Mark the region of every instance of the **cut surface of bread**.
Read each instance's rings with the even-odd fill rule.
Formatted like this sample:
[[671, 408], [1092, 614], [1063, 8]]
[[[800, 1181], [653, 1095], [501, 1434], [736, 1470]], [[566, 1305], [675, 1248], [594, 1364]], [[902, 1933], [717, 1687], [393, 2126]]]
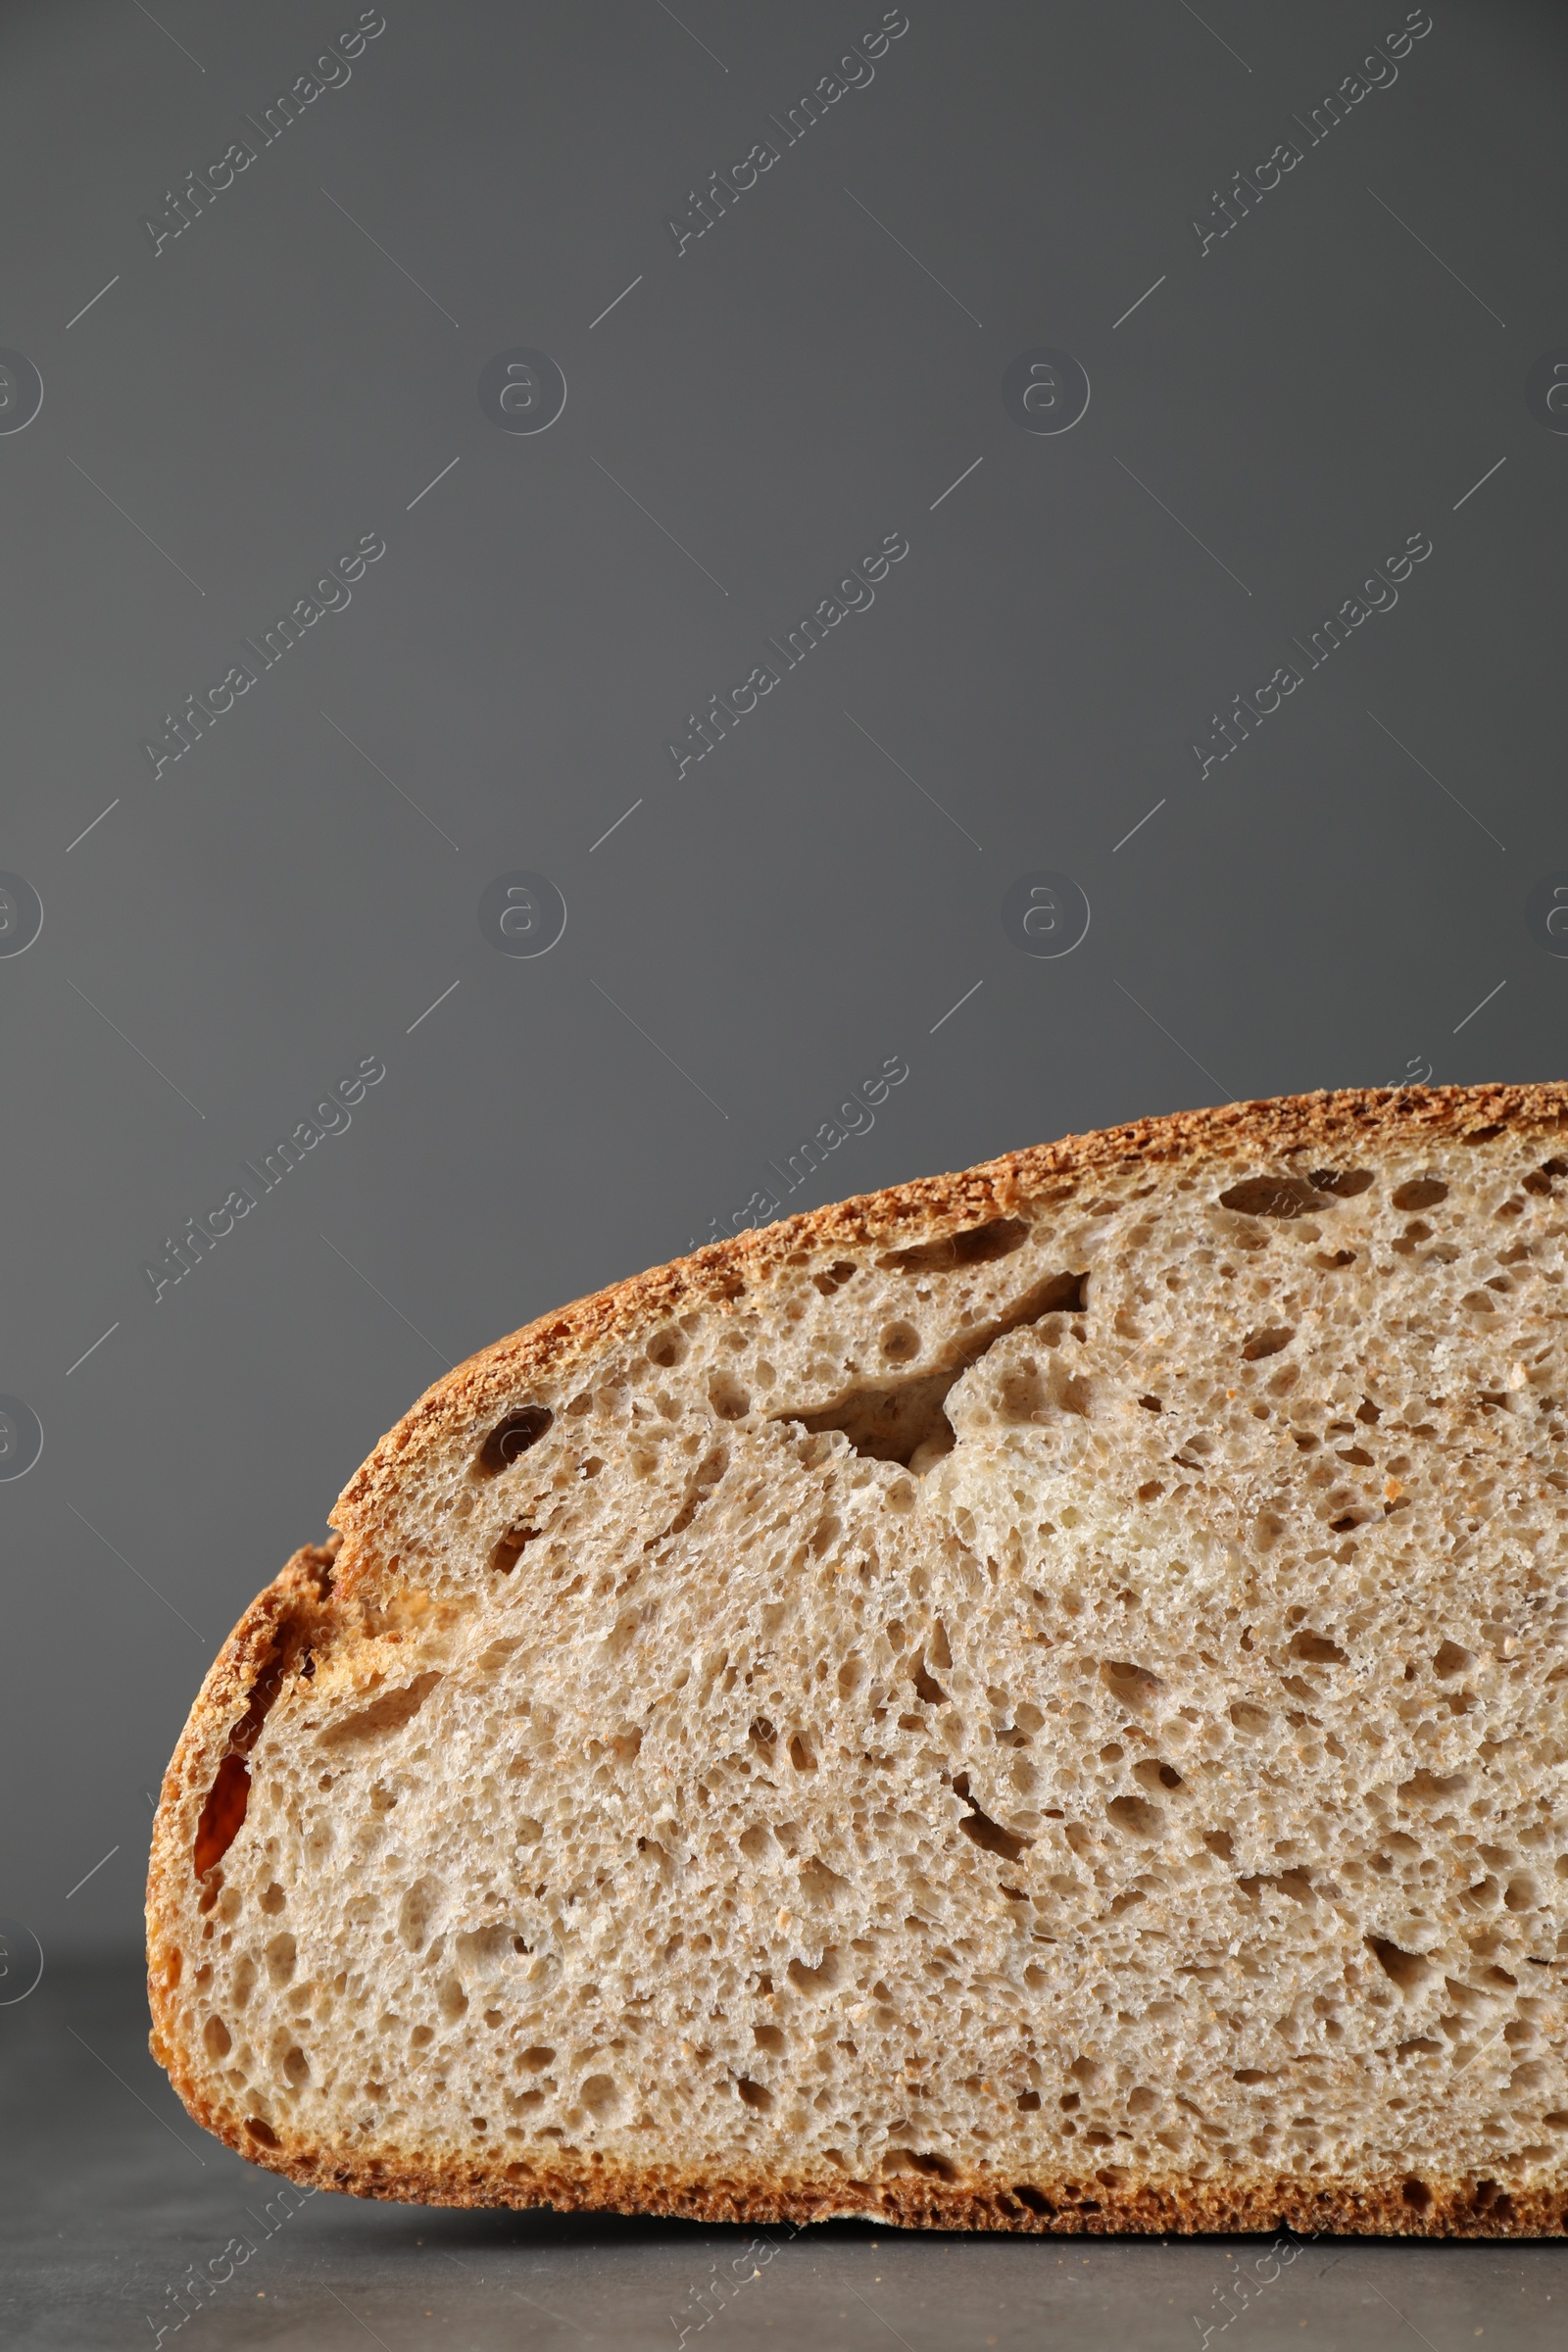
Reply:
[[859, 2214], [921, 2226], [1025, 2230], [1301, 2229], [1539, 2235], [1568, 2227], [1568, 1086], [1338, 1094], [1233, 1105], [1078, 1138], [750, 1232], [537, 1321], [431, 1388], [346, 1488], [335, 1544], [301, 1551], [246, 1613], [208, 1677], [163, 1785], [147, 1894], [153, 2047], [194, 2117], [252, 2159], [319, 2185], [426, 2202], [599, 2207], [754, 2221]]

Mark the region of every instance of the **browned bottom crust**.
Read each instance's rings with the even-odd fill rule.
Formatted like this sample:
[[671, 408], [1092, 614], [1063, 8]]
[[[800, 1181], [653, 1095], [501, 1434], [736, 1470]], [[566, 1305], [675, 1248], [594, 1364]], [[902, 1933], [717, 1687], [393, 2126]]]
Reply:
[[[253, 2130], [208, 2108], [192, 2081], [174, 2082], [193, 2117], [244, 2157], [304, 2185], [368, 2198], [450, 2207], [607, 2211], [758, 2227], [860, 2218], [900, 2228], [1076, 2234], [1266, 2232], [1288, 2228], [1298, 2233], [1477, 2238], [1533, 2238], [1568, 2235], [1568, 2183], [1507, 2187], [1478, 2174], [1450, 2180], [1391, 2176], [1317, 2180], [1269, 2174], [1201, 2180], [1097, 2173], [1017, 2182], [980, 2173], [956, 2178], [943, 2158], [906, 2159], [915, 2169], [872, 2180], [736, 2173], [701, 2174], [665, 2164], [635, 2168], [564, 2152], [554, 2162], [437, 2158], [396, 2150], [367, 2157], [327, 2148], [267, 2144]], [[155, 2032], [152, 2055], [169, 2063]]]

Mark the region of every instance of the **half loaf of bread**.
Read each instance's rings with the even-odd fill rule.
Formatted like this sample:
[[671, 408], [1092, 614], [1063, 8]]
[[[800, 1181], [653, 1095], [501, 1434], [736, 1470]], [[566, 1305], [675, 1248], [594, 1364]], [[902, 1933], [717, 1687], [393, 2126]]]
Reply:
[[153, 2047], [193, 2116], [237, 2150], [303, 2182], [424, 2202], [604, 2208], [751, 2221], [843, 2217], [991, 2230], [1316, 2229], [1487, 2235], [1559, 2232], [1568, 2221], [1568, 1086], [1494, 1087], [1252, 1102], [1070, 1140], [750, 1232], [545, 1317], [431, 1388], [351, 1481], [336, 1509], [339, 1543], [300, 1552], [245, 1614], [206, 1680], [163, 1785], [147, 1894]]

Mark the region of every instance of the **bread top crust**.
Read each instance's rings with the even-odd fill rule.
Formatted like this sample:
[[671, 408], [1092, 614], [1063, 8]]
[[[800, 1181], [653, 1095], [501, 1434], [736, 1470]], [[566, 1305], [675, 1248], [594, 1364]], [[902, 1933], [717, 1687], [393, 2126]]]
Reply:
[[913, 1241], [1017, 1210], [1134, 1161], [1165, 1166], [1182, 1161], [1211, 1161], [1247, 1174], [1290, 1173], [1300, 1161], [1326, 1161], [1396, 1135], [1402, 1143], [1481, 1144], [1502, 1133], [1549, 1135], [1568, 1129], [1568, 1082], [1323, 1092], [1181, 1111], [1029, 1148], [970, 1168], [858, 1196], [711, 1245], [551, 1312], [474, 1354], [426, 1391], [379, 1444], [345, 1488], [329, 1518], [345, 1539], [337, 1572], [339, 1592], [349, 1599], [380, 1563], [401, 1479], [412, 1458], [431, 1454], [471, 1422], [519, 1399], [533, 1383], [558, 1387], [594, 1353], [652, 1320], [738, 1299], [801, 1252]]

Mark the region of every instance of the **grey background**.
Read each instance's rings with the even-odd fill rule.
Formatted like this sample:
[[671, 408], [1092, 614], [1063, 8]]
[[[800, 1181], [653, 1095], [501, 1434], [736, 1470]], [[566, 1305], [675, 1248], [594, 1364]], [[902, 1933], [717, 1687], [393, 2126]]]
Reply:
[[[1568, 862], [1561, 740], [1567, 447], [1526, 406], [1530, 364], [1566, 343], [1568, 24], [1548, 0], [1434, 0], [1432, 32], [1318, 145], [1297, 123], [1406, 13], [1358, 0], [911, 2], [908, 32], [711, 230], [679, 253], [664, 223], [881, 19], [880, 7], [604, 0], [571, 9], [387, 0], [385, 32], [156, 257], [141, 222], [356, 20], [357, 7], [11, 0], [0, 22], [1, 338], [42, 372], [42, 412], [0, 445], [8, 688], [0, 859], [42, 897], [42, 935], [0, 968], [0, 1385], [41, 1419], [42, 1459], [1, 1490], [3, 1908], [41, 1940], [46, 1985], [0, 2026], [64, 2172], [22, 2159], [35, 2228], [87, 2260], [85, 2181], [118, 2149], [143, 2185], [122, 2267], [168, 2268], [154, 2229], [202, 2231], [125, 1976], [74, 1968], [135, 1944], [152, 1794], [201, 1675], [228, 1627], [423, 1384], [508, 1328], [729, 1226], [779, 1161], [890, 1055], [910, 1073], [789, 1209], [1148, 1111], [1322, 1086], [1560, 1076], [1567, 966], [1530, 936], [1530, 891]], [[678, 780], [663, 744], [892, 531], [910, 554], [712, 755]], [[139, 1269], [367, 1055], [387, 1075], [249, 1218], [155, 1304]], [[155, 778], [139, 745], [368, 531], [387, 554], [192, 750]], [[1434, 553], [1235, 756], [1201, 775], [1191, 743], [1418, 530]], [[1362, 2250], [1353, 2259], [1428, 2266], [1432, 2342], [1471, 2341], [1452, 2295], [1507, 2296], [1514, 2342], [1544, 2289], [1544, 2254]], [[1007, 362], [1036, 345], [1066, 348], [1091, 378], [1088, 414], [1060, 438], [1020, 431], [1000, 396]], [[537, 438], [497, 430], [476, 397], [485, 361], [515, 345], [548, 351], [569, 386], [564, 415]], [[549, 875], [569, 909], [564, 937], [537, 961], [497, 954], [477, 924], [484, 886], [516, 868]], [[1094, 910], [1083, 945], [1055, 962], [1021, 954], [1002, 926], [1006, 889], [1042, 867], [1072, 876]], [[1370, 2291], [1309, 2304], [1244, 2323], [1258, 2340], [1357, 2343], [1395, 2323]], [[1090, 2276], [1079, 2248], [910, 2254], [912, 2280]], [[1293, 137], [1304, 160], [1229, 236], [1200, 248], [1217, 191]], [[327, 2262], [413, 2236], [336, 2201], [291, 2226]], [[1192, 2340], [1145, 2279], [1135, 2251], [1107, 2339]], [[121, 2340], [105, 2312], [38, 2287], [36, 2341]], [[533, 2224], [446, 2223], [453, 2254], [542, 2242]], [[1016, 2341], [962, 2289], [943, 2341]], [[121, 2087], [68, 2039], [96, 1999]], [[321, 2293], [296, 2338], [336, 2341]]]

